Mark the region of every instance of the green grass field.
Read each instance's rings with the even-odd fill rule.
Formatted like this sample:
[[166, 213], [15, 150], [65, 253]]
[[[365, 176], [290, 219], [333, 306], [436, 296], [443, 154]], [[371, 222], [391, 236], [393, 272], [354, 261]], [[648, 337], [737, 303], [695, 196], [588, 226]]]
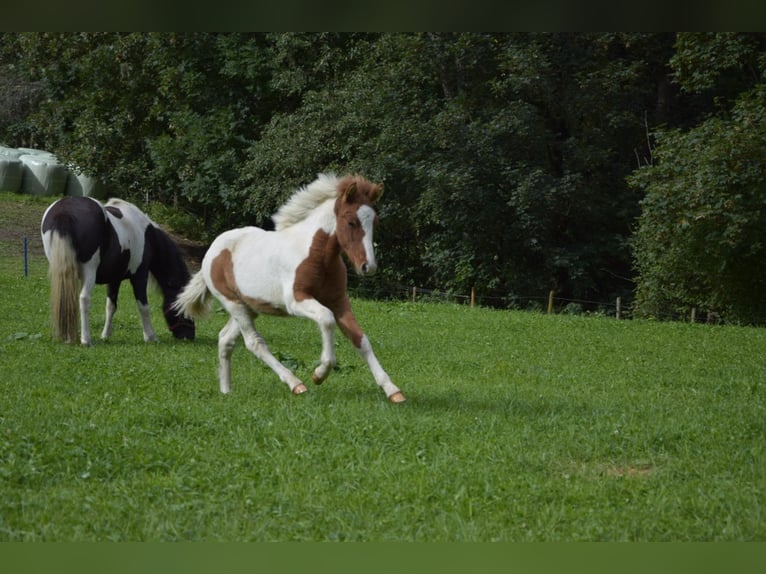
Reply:
[[[220, 312], [198, 325], [198, 339], [193, 343], [173, 341], [156, 306], [153, 318], [161, 343], [144, 345], [130, 288], [123, 289], [113, 339], [90, 348], [53, 343], [49, 336], [47, 267], [36, 230], [47, 201], [3, 195], [0, 203], [0, 541], [154, 540], [561, 541], [766, 541], [763, 505], [766, 482], [766, 333], [763, 329], [633, 321], [473, 309], [460, 305], [354, 301], [355, 310], [384, 367], [409, 398], [404, 405], [390, 405], [347, 340], [338, 340], [338, 368], [321, 388], [310, 384], [310, 372], [321, 351], [317, 326], [299, 319], [260, 318], [257, 325], [272, 349], [310, 385], [309, 392], [298, 398], [240, 344], [233, 356], [233, 393], [221, 396], [216, 381], [216, 338], [226, 318]], [[98, 287], [92, 315], [93, 334], [101, 333], [105, 288]], [[23, 235], [30, 235], [30, 277], [23, 277]]]

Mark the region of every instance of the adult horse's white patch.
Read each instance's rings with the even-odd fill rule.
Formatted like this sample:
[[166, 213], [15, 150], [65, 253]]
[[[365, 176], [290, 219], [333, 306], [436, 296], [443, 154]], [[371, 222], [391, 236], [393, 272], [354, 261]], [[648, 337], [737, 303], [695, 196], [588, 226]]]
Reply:
[[122, 217], [116, 217], [107, 210], [105, 212], [116, 232], [123, 251], [130, 250], [130, 259], [128, 265], [128, 271], [133, 275], [143, 261], [145, 245], [145, 231], [148, 226], [154, 224], [149, 217], [133, 205], [121, 199], [112, 198], [104, 206], [109, 207], [115, 207], [122, 212]]
[[366, 273], [370, 274], [374, 273], [377, 267], [374, 251], [373, 240], [374, 226], [376, 218], [376, 212], [372, 207], [365, 205], [361, 205], [357, 211], [357, 217], [359, 218], [360, 224], [364, 232], [364, 236], [362, 240], [365, 251], [367, 263]]

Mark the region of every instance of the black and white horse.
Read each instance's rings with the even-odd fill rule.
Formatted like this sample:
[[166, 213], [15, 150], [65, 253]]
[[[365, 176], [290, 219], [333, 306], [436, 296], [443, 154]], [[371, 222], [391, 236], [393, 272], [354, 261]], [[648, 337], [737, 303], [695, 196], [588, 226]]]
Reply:
[[147, 293], [148, 280], [151, 273], [164, 294], [163, 310], [168, 326], [174, 336], [180, 339], [194, 339], [195, 327], [193, 322], [179, 315], [172, 307], [178, 294], [189, 280], [190, 274], [176, 243], [144, 213], [131, 203], [118, 199], [111, 199], [104, 205], [90, 197], [66, 197], [56, 201], [47, 208], [42, 218], [41, 232], [51, 280], [51, 310], [52, 332], [55, 338], [72, 343], [77, 339], [78, 292], [79, 288], [80, 341], [84, 345], [92, 345], [89, 318], [91, 295], [95, 284], [107, 284], [106, 319], [101, 337], [105, 339], [110, 336], [121, 281], [130, 279], [143, 327], [144, 341], [157, 341], [151, 322]]

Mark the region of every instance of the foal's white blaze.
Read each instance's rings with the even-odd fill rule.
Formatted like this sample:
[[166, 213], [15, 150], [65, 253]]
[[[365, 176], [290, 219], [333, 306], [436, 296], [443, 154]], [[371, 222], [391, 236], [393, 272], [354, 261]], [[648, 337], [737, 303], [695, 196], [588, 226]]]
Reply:
[[377, 265], [374, 252], [373, 241], [374, 224], [376, 216], [375, 210], [371, 207], [366, 205], [361, 205], [357, 211], [357, 216], [364, 232], [364, 236], [362, 240], [365, 251], [366, 259], [366, 269], [363, 271], [367, 274], [372, 274], [376, 271]]

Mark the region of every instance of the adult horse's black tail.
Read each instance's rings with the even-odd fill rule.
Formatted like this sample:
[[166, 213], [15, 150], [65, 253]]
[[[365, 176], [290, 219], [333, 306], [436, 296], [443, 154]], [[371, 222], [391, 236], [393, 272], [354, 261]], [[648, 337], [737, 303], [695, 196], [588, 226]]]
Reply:
[[78, 328], [77, 324], [79, 315], [78, 294], [79, 278], [75, 251], [71, 240], [71, 236], [59, 234], [55, 229], [49, 232], [49, 245], [47, 251], [49, 258], [49, 275], [51, 282], [50, 300], [51, 316], [51, 327], [53, 338], [67, 342], [77, 342]]

